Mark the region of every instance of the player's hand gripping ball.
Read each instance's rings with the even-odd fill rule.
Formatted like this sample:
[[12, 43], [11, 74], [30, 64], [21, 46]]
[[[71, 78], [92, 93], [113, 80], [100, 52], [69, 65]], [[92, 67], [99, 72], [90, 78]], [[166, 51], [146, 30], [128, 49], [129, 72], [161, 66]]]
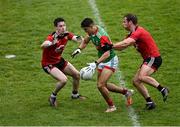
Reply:
[[93, 76], [94, 72], [95, 74], [95, 69], [92, 69], [92, 68], [88, 66], [89, 67], [85, 67], [80, 70], [80, 76], [82, 80], [91, 80]]

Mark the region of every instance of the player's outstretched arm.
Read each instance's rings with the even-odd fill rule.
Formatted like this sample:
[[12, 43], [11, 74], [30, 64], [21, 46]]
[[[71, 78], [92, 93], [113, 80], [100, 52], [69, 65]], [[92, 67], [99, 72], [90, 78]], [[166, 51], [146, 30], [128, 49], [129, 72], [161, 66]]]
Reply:
[[90, 41], [89, 36], [86, 36], [83, 40], [82, 42], [76, 50], [75, 49], [71, 55], [74, 59], [75, 55], [79, 54], [80, 52], [81, 54], [81, 50], [85, 48], [89, 42]]
[[82, 36], [77, 36], [75, 34], [72, 38], [72, 40], [76, 42], [81, 43], [85, 40], [84, 39]]
[[131, 38], [126, 38], [128, 39], [124, 39], [123, 41], [115, 43], [113, 46], [114, 49], [117, 50], [122, 50], [128, 47], [129, 46], [133, 45], [136, 41], [135, 40]]

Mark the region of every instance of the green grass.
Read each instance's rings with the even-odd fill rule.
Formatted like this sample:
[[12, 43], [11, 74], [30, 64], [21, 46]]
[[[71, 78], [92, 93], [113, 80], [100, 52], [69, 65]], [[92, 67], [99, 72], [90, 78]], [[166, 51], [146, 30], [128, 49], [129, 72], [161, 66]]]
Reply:
[[[95, 18], [91, 9], [87, 1], [83, 0], [33, 0], [0, 0], [0, 66], [0, 124], [1, 126], [40, 125], [51, 125], [66, 126], [79, 125], [90, 126], [94, 125], [101, 126], [132, 126], [132, 122], [128, 116], [128, 111], [124, 103], [123, 97], [116, 94], [111, 94], [118, 109], [117, 111], [109, 114], [103, 113], [107, 106], [96, 87], [96, 77], [91, 81], [81, 81], [80, 94], [85, 95], [89, 98], [84, 101], [79, 101], [71, 100], [70, 97], [72, 87], [70, 76], [67, 84], [58, 95], [59, 107], [56, 109], [49, 107], [47, 99], [52, 90], [56, 81], [46, 74], [41, 68], [40, 62], [41, 58], [41, 52], [40, 45], [48, 34], [53, 31], [53, 20], [57, 17], [61, 16], [65, 18], [68, 26], [68, 30], [80, 35], [85, 35], [80, 26], [81, 20], [86, 17], [90, 17]], [[123, 15], [128, 12], [136, 13], [139, 18], [140, 25], [146, 28], [154, 37], [160, 49], [163, 59], [163, 63], [160, 69], [154, 76], [160, 83], [167, 86], [171, 91], [167, 103], [162, 103], [162, 98], [158, 91], [153, 88], [148, 86], [149, 92], [157, 104], [157, 108], [152, 111], [145, 111], [141, 109], [144, 107], [145, 102], [139, 93], [135, 90], [134, 101], [133, 107], [138, 117], [138, 120], [142, 126], [161, 126], [180, 125], [180, 113], [179, 105], [180, 96], [179, 92], [180, 88], [179, 84], [180, 80], [180, 62], [178, 61], [180, 57], [180, 45], [179, 47], [180, 37], [179, 12], [180, 1], [176, 0], [154, 0], [150, 1], [142, 0], [115, 0], [111, 1], [97, 0], [96, 3], [100, 13], [103, 22], [104, 22], [113, 42], [116, 42], [123, 38], [127, 32], [120, 26]], [[120, 52], [116, 52], [121, 60], [120, 68], [123, 72], [128, 87], [135, 89], [130, 82], [132, 78], [142, 61], [139, 55], [133, 47]], [[84, 67], [86, 63], [96, 60], [96, 52], [93, 45], [88, 45], [87, 49], [83, 50], [83, 53], [74, 59], [70, 57], [71, 52], [79, 45], [70, 41], [63, 55], [65, 59], [69, 60], [77, 69]], [[5, 54], [15, 54], [17, 58], [11, 59], [6, 59]], [[118, 84], [115, 74], [110, 80]]]

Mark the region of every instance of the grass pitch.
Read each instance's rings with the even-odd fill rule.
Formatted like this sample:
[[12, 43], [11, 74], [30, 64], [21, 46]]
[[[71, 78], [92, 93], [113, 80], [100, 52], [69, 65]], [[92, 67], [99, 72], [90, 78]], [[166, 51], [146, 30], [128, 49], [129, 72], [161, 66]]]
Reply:
[[[83, 18], [88, 17], [95, 19], [91, 9], [86, 0], [9, 0], [0, 0], [0, 77], [0, 126], [21, 126], [41, 126], [53, 125], [60, 126], [71, 126], [75, 125], [80, 126], [132, 126], [132, 122], [128, 115], [128, 111], [126, 107], [122, 96], [115, 94], [111, 94], [118, 109], [117, 111], [109, 114], [104, 113], [106, 106], [105, 102], [96, 88], [96, 75], [92, 81], [81, 81], [80, 89], [80, 93], [88, 97], [86, 101], [79, 101], [71, 100], [70, 97], [72, 86], [70, 77], [67, 84], [58, 95], [59, 107], [56, 109], [49, 107], [47, 99], [53, 89], [56, 81], [46, 74], [41, 68], [40, 62], [41, 58], [41, 52], [40, 45], [44, 40], [46, 36], [54, 30], [52, 22], [58, 16], [64, 17], [67, 23], [68, 30], [80, 35], [85, 35], [79, 26]], [[129, 12], [136, 13], [139, 19], [139, 24], [147, 29], [153, 36], [159, 47], [164, 62], [158, 72], [154, 75], [160, 83], [167, 86], [170, 90], [170, 95], [167, 104], [163, 102], [160, 93], [152, 87], [148, 87], [150, 94], [157, 104], [157, 108], [152, 111], [144, 111], [143, 109], [145, 102], [139, 93], [135, 89], [134, 102], [133, 108], [138, 117], [138, 120], [141, 126], [171, 126], [180, 125], [180, 113], [179, 105], [180, 96], [179, 92], [180, 88], [179, 84], [180, 80], [180, 45], [179, 47], [180, 37], [179, 12], [180, 1], [176, 0], [154, 0], [150, 1], [142, 0], [115, 0], [111, 1], [99, 0], [95, 0], [102, 19], [113, 42], [116, 42], [123, 38], [127, 32], [120, 26], [123, 15]], [[142, 60], [139, 55], [132, 47], [121, 52], [116, 52], [121, 61], [120, 68], [124, 75], [128, 88], [136, 89], [131, 85], [131, 80]], [[74, 59], [70, 57], [71, 52], [79, 45], [75, 43], [69, 42], [63, 54], [64, 58], [68, 60], [78, 69], [84, 67], [87, 62], [92, 62], [97, 58], [94, 46], [90, 44], [83, 52], [83, 53]], [[8, 54], [15, 54], [17, 58], [7, 59], [4, 57]], [[114, 75], [111, 80], [118, 85], [117, 77]]]

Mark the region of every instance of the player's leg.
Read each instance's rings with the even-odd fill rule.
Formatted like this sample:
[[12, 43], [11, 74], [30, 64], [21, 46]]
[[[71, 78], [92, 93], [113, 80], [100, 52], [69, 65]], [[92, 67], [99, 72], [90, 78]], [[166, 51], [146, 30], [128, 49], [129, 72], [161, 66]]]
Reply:
[[79, 88], [80, 76], [79, 72], [72, 64], [68, 62], [66, 66], [63, 71], [64, 73], [72, 77], [73, 79], [73, 83], [72, 96], [71, 95], [72, 99], [85, 99], [85, 97], [80, 95], [79, 94], [78, 92]]
[[107, 87], [109, 91], [117, 93], [121, 93], [121, 94], [125, 95], [126, 99], [126, 105], [129, 106], [133, 104], [132, 96], [133, 92], [133, 91], [129, 89], [129, 90], [126, 88], [121, 87], [116, 85], [112, 83], [107, 83]]
[[143, 82], [148, 84], [156, 88], [158, 87], [159, 83], [152, 77], [149, 76], [154, 73], [154, 69], [152, 69], [152, 68], [148, 66], [143, 64], [140, 69], [139, 75], [137, 76], [139, 76], [138, 79]]
[[126, 94], [127, 90], [126, 88], [120, 87], [112, 83], [107, 83], [107, 87], [109, 91], [117, 93], [120, 93], [124, 95]]
[[57, 80], [58, 80], [58, 84], [57, 82], [56, 86], [49, 99], [50, 105], [56, 107], [57, 105], [56, 97], [58, 93], [61, 89], [62, 88], [64, 87], [67, 81], [67, 77], [65, 76], [63, 72], [61, 72], [58, 68], [54, 67], [49, 71], [49, 73], [50, 75]]
[[147, 88], [146, 88], [141, 80], [140, 81], [138, 77], [139, 77], [140, 68], [135, 75], [133, 79], [133, 84], [144, 98], [146, 101], [146, 109], [154, 109], [155, 108], [155, 104], [151, 98], [148, 92]]
[[161, 57], [151, 57], [147, 59], [141, 67], [139, 74], [139, 80], [141, 80], [141, 81], [146, 83], [156, 88], [162, 93], [163, 97], [163, 101], [167, 101], [166, 100], [168, 96], [169, 90], [165, 87], [161, 86], [159, 82], [154, 78], [149, 75], [151, 75], [159, 68], [162, 62], [162, 61]]
[[[110, 72], [113, 72], [111, 75], [114, 73], [118, 66], [119, 60], [118, 62], [118, 57], [116, 56], [112, 58], [109, 62], [105, 63], [100, 63], [98, 67], [99, 70], [100, 68], [101, 72], [103, 68], [106, 68], [107, 71], [108, 69], [112, 71]], [[121, 87], [114, 85], [116, 84], [111, 83], [107, 83], [107, 85], [106, 86], [109, 91], [119, 93], [125, 94], [127, 91], [125, 88], [121, 88]]]
[[146, 99], [146, 98], [150, 97], [150, 96], [147, 89], [144, 85], [142, 81], [140, 80], [139, 79], [139, 74], [140, 70], [139, 68], [135, 75], [133, 79], [133, 84], [144, 98]]
[[[132, 94], [131, 90], [129, 90], [125, 88], [119, 87], [121, 86], [116, 86], [115, 84], [111, 83], [107, 83], [106, 86], [109, 91], [123, 94], [123, 96], [124, 94], [127, 100], [127, 106], [131, 105], [132, 103], [132, 97], [131, 99]], [[119, 63], [118, 58], [117, 56], [113, 57], [109, 62], [105, 63], [100, 63], [98, 67], [98, 68], [102, 70], [102, 68], [105, 68], [112, 71], [114, 73], [116, 69], [117, 71], [118, 63]]]
[[80, 76], [79, 72], [72, 64], [68, 62], [67, 66], [64, 68], [63, 72], [68, 75], [72, 77], [73, 79], [73, 89], [74, 91], [78, 91], [79, 87]]
[[107, 84], [108, 79], [110, 78], [113, 73], [113, 71], [109, 69], [104, 68], [101, 73], [100, 71], [98, 74], [98, 80], [97, 85], [98, 89], [103, 97], [107, 103], [109, 107], [108, 108], [106, 111], [107, 112], [112, 112], [116, 110], [116, 107], [115, 107], [111, 98], [109, 94], [109, 91], [106, 86]]
[[56, 94], [58, 93], [60, 89], [64, 87], [67, 81], [67, 78], [65, 74], [57, 68], [55, 67], [53, 67], [49, 73], [51, 74], [51, 76], [58, 80], [58, 82], [54, 91], [55, 95]]

